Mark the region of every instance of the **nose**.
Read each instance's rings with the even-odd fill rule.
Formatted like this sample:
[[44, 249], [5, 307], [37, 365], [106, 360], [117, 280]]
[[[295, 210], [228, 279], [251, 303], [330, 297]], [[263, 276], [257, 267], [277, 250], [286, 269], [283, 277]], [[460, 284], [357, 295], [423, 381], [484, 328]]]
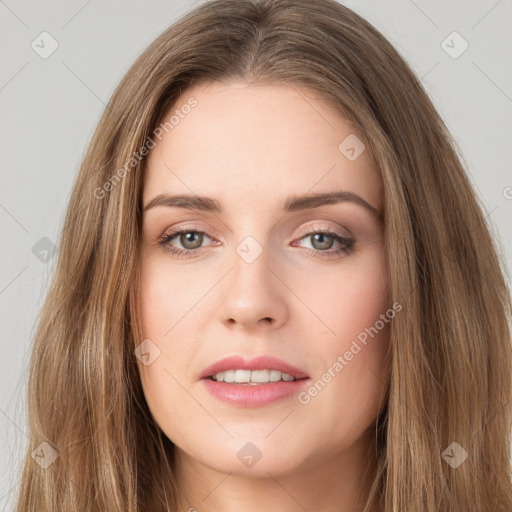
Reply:
[[280, 275], [276, 265], [271, 260], [269, 250], [265, 250], [251, 263], [235, 252], [232, 267], [224, 281], [219, 299], [221, 304], [219, 310], [220, 320], [229, 328], [238, 328], [246, 330], [253, 330], [265, 325], [277, 328], [285, 323], [289, 314], [287, 300], [291, 293], [285, 284], [286, 279]]

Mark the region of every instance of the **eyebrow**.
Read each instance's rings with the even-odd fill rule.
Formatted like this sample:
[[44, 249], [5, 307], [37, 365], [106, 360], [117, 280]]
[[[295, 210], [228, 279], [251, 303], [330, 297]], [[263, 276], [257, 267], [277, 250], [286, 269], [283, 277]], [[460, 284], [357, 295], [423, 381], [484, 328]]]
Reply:
[[[382, 213], [358, 195], [352, 192], [343, 190], [339, 190], [327, 193], [319, 193], [299, 196], [295, 195], [288, 196], [283, 205], [284, 212], [294, 212], [317, 208], [322, 206], [346, 202], [350, 202], [362, 207], [378, 219], [382, 220]], [[215, 199], [203, 196], [188, 194], [173, 195], [167, 194], [159, 194], [149, 201], [146, 205], [143, 210], [146, 211], [151, 208], [159, 206], [176, 207], [197, 211], [204, 211], [218, 214], [222, 213], [223, 209], [221, 203]]]

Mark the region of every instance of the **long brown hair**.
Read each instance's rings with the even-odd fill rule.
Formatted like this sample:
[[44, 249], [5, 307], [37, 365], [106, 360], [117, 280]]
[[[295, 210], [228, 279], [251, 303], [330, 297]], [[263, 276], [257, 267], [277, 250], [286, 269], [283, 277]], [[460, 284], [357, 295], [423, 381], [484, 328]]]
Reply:
[[[376, 423], [375, 434], [379, 460], [366, 510], [445, 512], [452, 511], [511, 512], [510, 449], [512, 382], [510, 321], [512, 306], [498, 252], [480, 202], [469, 182], [451, 136], [414, 73], [388, 41], [364, 19], [333, 0], [216, 0], [200, 5], [162, 33], [133, 64], [116, 89], [99, 122], [75, 182], [62, 233], [56, 271], [40, 315], [31, 359], [28, 393], [29, 442], [17, 507], [18, 512], [148, 511], [163, 508], [176, 511], [178, 491], [174, 477], [173, 446], [156, 425], [146, 405], [133, 350], [137, 343], [137, 255], [141, 222], [141, 191], [145, 153], [164, 114], [190, 84], [236, 79], [259, 84], [282, 83], [308, 88], [358, 127], [383, 179], [385, 232], [391, 302], [403, 304], [403, 310], [390, 324], [390, 353], [386, 405]], [[449, 461], [465, 453], [468, 457], [457, 467]], [[45, 467], [35, 461], [34, 451], [47, 460]]]

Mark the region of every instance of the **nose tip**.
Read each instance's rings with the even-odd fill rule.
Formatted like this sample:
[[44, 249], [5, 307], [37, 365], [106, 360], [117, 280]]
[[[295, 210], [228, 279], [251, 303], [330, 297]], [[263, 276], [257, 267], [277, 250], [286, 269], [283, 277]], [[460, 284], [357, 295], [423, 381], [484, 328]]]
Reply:
[[286, 288], [282, 286], [280, 281], [269, 268], [265, 257], [261, 256], [252, 263], [248, 264], [241, 258], [236, 264], [224, 286], [225, 293], [221, 300], [220, 316], [223, 321], [232, 326], [239, 324], [248, 328], [258, 325], [276, 326], [281, 324], [287, 316], [287, 308], [283, 294]]

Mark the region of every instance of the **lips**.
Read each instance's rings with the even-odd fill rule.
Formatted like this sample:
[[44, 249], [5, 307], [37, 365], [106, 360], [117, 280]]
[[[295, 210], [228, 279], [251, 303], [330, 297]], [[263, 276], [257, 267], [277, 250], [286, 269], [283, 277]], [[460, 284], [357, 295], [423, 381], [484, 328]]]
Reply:
[[308, 378], [307, 374], [301, 370], [281, 360], [271, 356], [261, 356], [253, 359], [247, 360], [240, 356], [232, 356], [220, 360], [214, 363], [202, 371], [199, 377], [201, 379], [207, 379], [220, 372], [239, 369], [242, 370], [276, 370], [282, 373], [289, 374], [297, 380], [301, 379]]
[[[249, 360], [239, 356], [231, 356], [216, 362], [204, 370], [200, 376], [200, 382], [211, 396], [220, 401], [236, 407], [262, 407], [277, 403], [286, 404], [295, 395], [302, 391], [311, 380], [305, 372], [279, 359], [269, 356], [262, 356]], [[247, 377], [247, 370], [251, 370], [251, 376], [256, 372], [263, 370], [270, 370], [269, 374], [280, 374], [284, 380], [272, 381], [261, 383], [247, 382], [246, 379], [240, 379], [246, 382], [219, 381], [211, 378], [223, 371], [227, 377], [230, 373], [230, 381], [233, 374], [243, 373]], [[242, 370], [242, 372], [232, 372], [228, 370]]]

